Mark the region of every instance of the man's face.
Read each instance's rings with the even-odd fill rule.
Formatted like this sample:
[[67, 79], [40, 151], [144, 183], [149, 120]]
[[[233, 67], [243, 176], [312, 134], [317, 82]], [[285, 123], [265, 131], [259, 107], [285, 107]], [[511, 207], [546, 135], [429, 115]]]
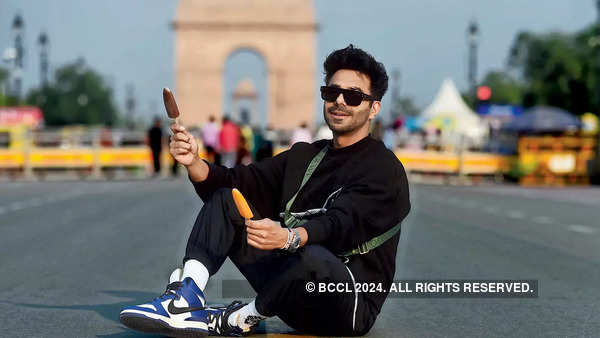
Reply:
[[[375, 117], [378, 111], [379, 102], [375, 102], [371, 104], [372, 101], [363, 100], [359, 106], [350, 106], [345, 103], [343, 96], [340, 94], [334, 102], [330, 102], [324, 101], [323, 112], [325, 121], [334, 134], [338, 135], [342, 135], [354, 132], [362, 127], [368, 126], [369, 120]], [[370, 87], [370, 80], [368, 76], [355, 70], [341, 69], [334, 73], [327, 85], [333, 87], [339, 87], [345, 89], [350, 89], [360, 91], [371, 96]]]

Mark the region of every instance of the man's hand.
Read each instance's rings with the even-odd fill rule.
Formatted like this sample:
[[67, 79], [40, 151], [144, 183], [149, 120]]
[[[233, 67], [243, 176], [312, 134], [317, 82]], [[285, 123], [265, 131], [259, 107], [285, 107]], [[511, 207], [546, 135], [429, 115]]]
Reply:
[[259, 220], [246, 220], [247, 230], [247, 243], [258, 249], [265, 250], [281, 249], [287, 241], [288, 235], [288, 230], [280, 226], [280, 223], [267, 218]]
[[200, 159], [198, 156], [198, 144], [193, 135], [187, 131], [184, 127], [173, 123], [170, 128], [173, 134], [170, 138], [169, 149], [170, 153], [176, 161], [185, 166], [190, 166], [196, 164]]

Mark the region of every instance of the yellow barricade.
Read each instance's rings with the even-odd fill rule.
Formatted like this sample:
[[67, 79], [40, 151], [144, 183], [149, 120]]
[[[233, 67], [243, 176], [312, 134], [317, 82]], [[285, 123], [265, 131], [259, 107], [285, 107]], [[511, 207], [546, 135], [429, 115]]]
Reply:
[[485, 153], [465, 153], [463, 159], [463, 174], [492, 174], [504, 172], [508, 170], [510, 157], [501, 155]]
[[152, 163], [152, 154], [150, 149], [146, 147], [131, 147], [129, 148], [101, 148], [99, 155], [99, 164], [103, 167], [110, 167], [147, 166]]
[[91, 168], [94, 164], [94, 156], [92, 148], [53, 149], [33, 148], [29, 155], [29, 165], [33, 168]]
[[[32, 168], [90, 168], [96, 165], [103, 167], [144, 167], [152, 164], [152, 157], [150, 149], [143, 147], [132, 147], [130, 148], [101, 148], [97, 151], [92, 148], [74, 148], [70, 149], [42, 148], [33, 148], [28, 156], [29, 164]], [[15, 168], [20, 168], [24, 167], [27, 159], [25, 153], [19, 150], [0, 150], [0, 169]], [[169, 161], [168, 154], [165, 153], [164, 160]]]
[[0, 169], [9, 169], [20, 168], [24, 167], [25, 161], [25, 156], [22, 151], [10, 150], [0, 150]]
[[[423, 151], [408, 151], [399, 149], [394, 152], [407, 171], [450, 174], [448, 173], [458, 173], [461, 159], [459, 155], [455, 153], [445, 152]], [[482, 175], [499, 173], [505, 171], [508, 165], [508, 157], [499, 155], [484, 153], [465, 152], [462, 156], [462, 174], [478, 174]]]
[[[152, 167], [152, 154], [150, 149], [146, 147], [125, 147], [123, 148], [74, 148], [68, 149], [46, 148], [32, 148], [29, 155], [28, 161], [30, 168], [91, 168], [98, 166], [103, 168], [110, 167]], [[458, 173], [461, 160], [457, 153], [428, 151], [413, 151], [398, 149], [394, 153], [403, 164], [407, 171], [418, 172], [451, 174]], [[466, 152], [462, 155], [462, 174], [493, 174], [504, 172], [508, 169], [509, 157], [494, 154]], [[13, 168], [23, 168], [26, 164], [27, 157], [22, 150], [0, 150], [0, 169]], [[168, 151], [162, 150], [161, 161], [163, 165], [170, 165], [173, 161]], [[280, 147], [275, 150], [275, 154], [288, 149]], [[205, 158], [206, 154], [201, 149], [200, 157]]]
[[407, 171], [429, 172], [450, 173], [454, 173], [458, 171], [459, 164], [458, 157], [453, 153], [444, 153], [425, 151], [412, 151], [396, 150], [395, 153], [399, 160], [400, 160]]
[[[454, 174], [459, 172], [460, 159], [458, 154], [453, 152], [421, 151], [415, 151], [398, 149], [394, 152], [407, 171], [430, 173]], [[500, 173], [508, 170], [509, 162], [509, 156], [486, 153], [466, 152], [462, 156], [462, 173], [465, 174], [483, 175]], [[277, 147], [274, 151], [274, 155], [278, 154], [288, 149], [287, 147]]]

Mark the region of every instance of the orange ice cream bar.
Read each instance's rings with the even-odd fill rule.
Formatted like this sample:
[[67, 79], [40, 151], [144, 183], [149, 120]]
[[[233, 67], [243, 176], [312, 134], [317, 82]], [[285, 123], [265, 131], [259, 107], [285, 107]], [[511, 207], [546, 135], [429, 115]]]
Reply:
[[238, 189], [234, 188], [232, 191], [233, 198], [236, 206], [241, 216], [246, 219], [250, 219], [254, 216], [246, 200]]

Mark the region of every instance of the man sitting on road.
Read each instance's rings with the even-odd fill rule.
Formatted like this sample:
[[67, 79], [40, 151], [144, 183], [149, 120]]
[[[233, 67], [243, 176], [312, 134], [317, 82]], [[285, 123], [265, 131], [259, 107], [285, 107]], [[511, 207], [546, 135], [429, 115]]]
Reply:
[[[378, 141], [369, 136], [370, 123], [380, 111], [382, 98], [387, 89], [388, 79], [384, 66], [364, 51], [351, 46], [332, 52], [324, 62], [325, 86], [321, 87], [324, 119], [333, 133], [333, 140], [321, 140], [311, 143], [300, 142], [276, 156], [254, 164], [225, 168], [199, 159], [197, 141], [184, 128], [173, 124], [169, 150], [176, 160], [186, 167], [190, 179], [204, 203], [189, 238], [182, 269], [175, 270], [164, 294], [148, 303], [124, 308], [120, 315], [121, 322], [134, 329], [174, 336], [231, 335], [244, 336], [252, 333], [261, 319], [278, 315], [284, 322], [301, 333], [323, 335], [363, 335], [371, 329], [387, 296], [395, 272], [396, 252], [400, 234], [400, 223], [408, 214], [410, 207], [407, 179], [403, 167], [394, 154]], [[237, 301], [225, 307], [208, 307], [203, 291], [210, 276], [216, 273], [228, 256], [257, 292], [256, 298], [247, 305]], [[247, 199], [254, 216], [252, 220], [244, 220], [237, 210], [232, 195], [232, 188], [238, 188]], [[308, 283], [331, 282], [348, 284], [352, 292], [310, 292]], [[357, 291], [356, 284], [372, 281], [379, 286], [375, 292]]]

